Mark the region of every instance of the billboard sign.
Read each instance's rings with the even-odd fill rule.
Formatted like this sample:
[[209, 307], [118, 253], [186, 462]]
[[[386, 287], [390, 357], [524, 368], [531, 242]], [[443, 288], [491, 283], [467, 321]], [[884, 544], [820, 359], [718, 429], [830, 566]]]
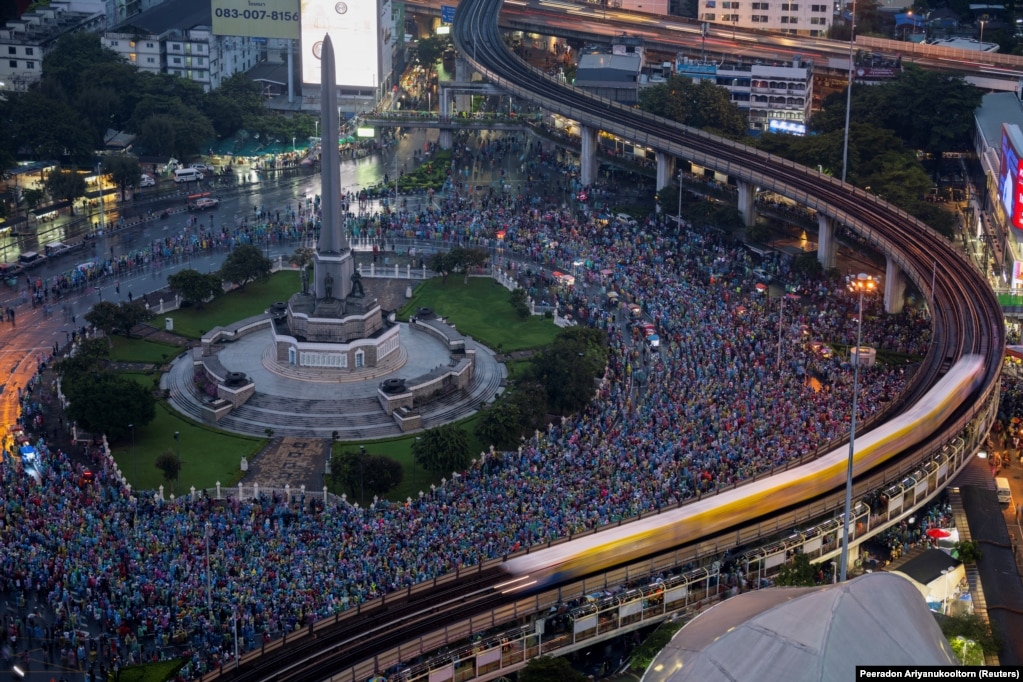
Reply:
[[320, 0], [301, 0], [302, 79], [305, 84], [320, 84], [320, 50], [324, 35], [330, 33], [334, 48], [338, 87], [375, 88], [380, 84], [382, 70], [381, 53], [391, 49], [392, 21], [390, 0], [338, 0], [332, 3]]
[[901, 69], [886, 67], [856, 67], [856, 78], [863, 80], [883, 80], [894, 79], [901, 73]]
[[1022, 159], [1023, 138], [1017, 125], [1003, 124], [1001, 146], [999, 174], [999, 192], [1000, 200], [1006, 216], [1014, 227], [1018, 229], [1023, 229], [1023, 163]]
[[443, 23], [452, 24], [454, 21], [456, 9], [456, 6], [441, 5], [441, 20]]
[[776, 133], [783, 133], [797, 135], [801, 136], [806, 134], [806, 124], [797, 121], [770, 119], [768, 126], [769, 132]]
[[211, 0], [212, 30], [215, 35], [284, 39], [299, 39], [300, 33], [299, 0], [219, 0]]

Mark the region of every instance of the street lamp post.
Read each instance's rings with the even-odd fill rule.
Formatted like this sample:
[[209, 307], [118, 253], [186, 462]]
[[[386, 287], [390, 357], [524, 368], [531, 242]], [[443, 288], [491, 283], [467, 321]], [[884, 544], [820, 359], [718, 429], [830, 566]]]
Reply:
[[944, 583], [945, 591], [943, 603], [943, 614], [948, 616], [949, 608], [949, 584], [948, 580], [949, 576], [953, 570], [951, 566], [942, 570], [941, 573], [944, 578]]
[[[173, 437], [175, 441], [176, 459], [177, 459], [178, 471], [180, 471], [181, 464], [180, 459], [180, 435], [178, 431], [174, 431]], [[175, 478], [175, 482], [179, 476], [179, 474]]]
[[979, 44], [981, 51], [984, 51], [983, 44], [983, 37], [985, 24], [988, 23], [983, 19], [979, 20], [980, 25], [979, 40]]
[[852, 490], [855, 448], [855, 433], [857, 420], [860, 355], [860, 347], [862, 340], [863, 306], [864, 293], [874, 290], [875, 283], [872, 277], [864, 273], [860, 273], [849, 285], [850, 289], [858, 293], [858, 310], [857, 341], [854, 349], [855, 357], [850, 357], [854, 364], [854, 377], [847, 467], [843, 527], [843, 540], [841, 554], [840, 581], [845, 583], [847, 576], [849, 545], [850, 521], [852, 510]]
[[[854, 40], [856, 23], [856, 2], [853, 0], [850, 24], [849, 51], [849, 59], [847, 93], [843, 147], [842, 168], [842, 175], [841, 179], [843, 183], [846, 181], [848, 168], [848, 157], [849, 135], [851, 104], [851, 93], [853, 84], [854, 72], [854, 54], [855, 44]], [[842, 568], [844, 580], [844, 564]]]

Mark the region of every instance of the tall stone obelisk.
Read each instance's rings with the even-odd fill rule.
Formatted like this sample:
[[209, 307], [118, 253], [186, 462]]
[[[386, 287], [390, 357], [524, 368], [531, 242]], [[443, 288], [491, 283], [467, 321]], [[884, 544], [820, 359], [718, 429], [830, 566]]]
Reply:
[[340, 305], [340, 314], [344, 313], [344, 301], [352, 290], [352, 276], [354, 272], [354, 260], [344, 232], [339, 206], [341, 191], [340, 175], [339, 134], [339, 119], [335, 57], [330, 36], [325, 34], [320, 52], [321, 66], [321, 128], [322, 132], [321, 153], [321, 228], [314, 259], [314, 294], [322, 313], [329, 315], [332, 311], [326, 309]]

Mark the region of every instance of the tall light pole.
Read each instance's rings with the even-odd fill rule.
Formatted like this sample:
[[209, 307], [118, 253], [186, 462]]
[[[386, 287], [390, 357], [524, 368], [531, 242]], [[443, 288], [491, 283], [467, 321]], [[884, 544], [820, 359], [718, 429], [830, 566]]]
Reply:
[[855, 446], [855, 433], [857, 420], [860, 355], [860, 347], [862, 340], [863, 306], [864, 293], [875, 289], [875, 282], [871, 276], [861, 272], [856, 278], [849, 283], [849, 289], [858, 293], [858, 310], [857, 341], [854, 349], [855, 357], [850, 357], [854, 364], [854, 377], [849, 447], [848, 454], [843, 525], [843, 537], [840, 568], [840, 581], [844, 582], [847, 578], [850, 520], [852, 509], [852, 492]]
[[944, 578], [944, 583], [945, 591], [943, 607], [943, 614], [947, 616], [949, 612], [949, 585], [948, 578], [953, 570], [952, 566], [942, 570], [941, 573]]
[[[847, 93], [847, 103], [845, 115], [845, 125], [843, 147], [842, 174], [841, 180], [844, 183], [847, 177], [850, 117], [851, 107], [851, 97], [854, 75], [854, 49], [855, 45], [854, 40], [856, 24], [856, 2], [853, 0], [852, 5], [852, 12], [850, 22], [849, 53], [849, 63]], [[844, 565], [843, 567], [843, 580], [844, 578]]]
[[983, 19], [979, 20], [980, 25], [979, 40], [979, 44], [981, 51], [984, 51], [983, 42], [984, 27], [987, 22]]

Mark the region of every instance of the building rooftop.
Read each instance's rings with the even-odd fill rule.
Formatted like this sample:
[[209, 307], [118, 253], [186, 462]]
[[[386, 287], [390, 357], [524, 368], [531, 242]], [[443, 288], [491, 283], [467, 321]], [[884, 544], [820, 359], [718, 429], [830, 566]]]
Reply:
[[212, 12], [209, 0], [175, 0], [171, 2], [164, 2], [130, 18], [113, 28], [110, 32], [117, 33], [129, 33], [137, 31], [150, 35], [161, 35], [173, 30], [188, 30], [199, 27], [212, 27]]
[[1003, 123], [1015, 124], [1023, 128], [1023, 106], [1018, 95], [1014, 92], [986, 93], [982, 99], [981, 106], [975, 111], [975, 120], [987, 147], [999, 147], [1001, 143], [1001, 127]]

